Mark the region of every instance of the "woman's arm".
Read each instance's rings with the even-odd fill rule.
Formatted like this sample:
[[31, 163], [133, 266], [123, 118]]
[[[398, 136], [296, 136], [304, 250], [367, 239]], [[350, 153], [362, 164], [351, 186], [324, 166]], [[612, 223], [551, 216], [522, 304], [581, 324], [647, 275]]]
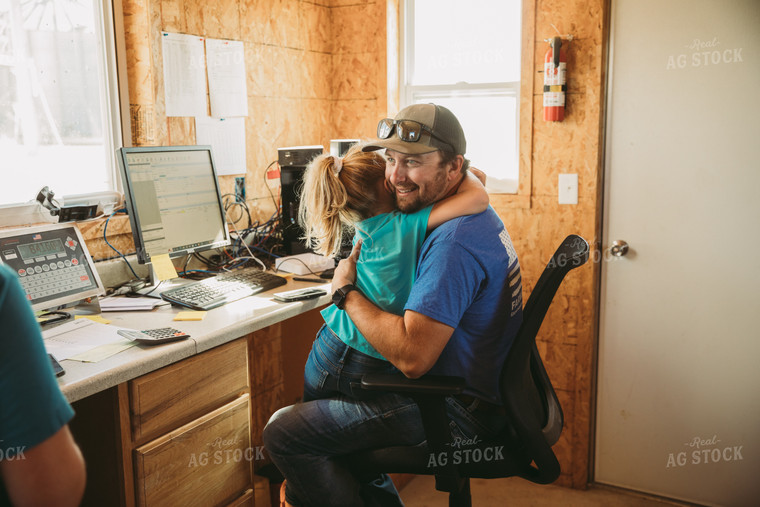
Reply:
[[469, 172], [467, 172], [457, 191], [457, 193], [436, 203], [433, 207], [428, 220], [427, 229], [429, 231], [447, 221], [460, 216], [481, 213], [487, 209], [489, 202], [489, 198], [485, 188], [478, 178]]

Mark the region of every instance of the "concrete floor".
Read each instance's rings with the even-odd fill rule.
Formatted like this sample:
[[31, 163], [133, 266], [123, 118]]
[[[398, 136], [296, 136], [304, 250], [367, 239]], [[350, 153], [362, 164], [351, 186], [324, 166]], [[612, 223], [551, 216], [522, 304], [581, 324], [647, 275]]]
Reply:
[[[520, 478], [490, 479], [475, 479], [471, 481], [473, 506], [478, 507], [504, 506], [517, 507], [653, 507], [680, 506], [684, 504], [601, 487], [590, 488], [584, 491], [571, 489], [553, 485], [538, 485]], [[400, 493], [406, 507], [448, 507], [448, 495], [435, 490], [434, 480], [433, 476], [418, 476], [402, 489]]]

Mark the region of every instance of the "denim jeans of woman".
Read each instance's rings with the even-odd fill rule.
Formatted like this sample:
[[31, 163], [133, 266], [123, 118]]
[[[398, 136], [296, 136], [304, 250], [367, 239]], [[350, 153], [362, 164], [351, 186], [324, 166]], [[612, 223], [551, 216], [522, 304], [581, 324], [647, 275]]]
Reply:
[[[361, 479], [337, 462], [334, 457], [374, 448], [392, 446], [424, 445], [425, 438], [418, 407], [410, 398], [394, 394], [366, 394], [356, 385], [363, 373], [396, 371], [391, 364], [366, 355], [348, 347], [324, 325], [315, 341], [305, 369], [304, 401], [277, 411], [264, 429], [263, 437], [266, 451], [287, 480], [286, 498], [293, 506], [382, 506], [403, 505], [394, 486], [387, 475]], [[457, 399], [448, 397], [446, 403], [453, 438], [476, 440], [491, 437], [505, 425], [504, 418], [479, 409], [478, 399], [466, 405]]]

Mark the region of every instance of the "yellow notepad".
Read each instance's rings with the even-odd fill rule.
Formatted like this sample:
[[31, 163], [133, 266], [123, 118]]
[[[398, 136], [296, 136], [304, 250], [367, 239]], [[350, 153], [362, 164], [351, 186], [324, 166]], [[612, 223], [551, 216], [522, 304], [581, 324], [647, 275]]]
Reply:
[[206, 315], [207, 311], [181, 311], [172, 319], [175, 321], [198, 321], [203, 320]]

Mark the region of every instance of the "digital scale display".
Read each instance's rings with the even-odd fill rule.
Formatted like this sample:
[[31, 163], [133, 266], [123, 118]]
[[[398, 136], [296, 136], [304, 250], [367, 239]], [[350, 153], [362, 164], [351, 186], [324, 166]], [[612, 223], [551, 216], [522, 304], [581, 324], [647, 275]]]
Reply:
[[55, 309], [71, 304], [76, 304], [83, 300], [104, 293], [103, 287], [79, 230], [73, 224], [52, 224], [31, 228], [0, 230], [0, 261], [15, 271], [28, 300], [35, 311]]
[[17, 247], [19, 253], [24, 260], [56, 254], [65, 253], [64, 247], [62, 242], [59, 238], [49, 240], [34, 242], [35, 243], [19, 244]]

